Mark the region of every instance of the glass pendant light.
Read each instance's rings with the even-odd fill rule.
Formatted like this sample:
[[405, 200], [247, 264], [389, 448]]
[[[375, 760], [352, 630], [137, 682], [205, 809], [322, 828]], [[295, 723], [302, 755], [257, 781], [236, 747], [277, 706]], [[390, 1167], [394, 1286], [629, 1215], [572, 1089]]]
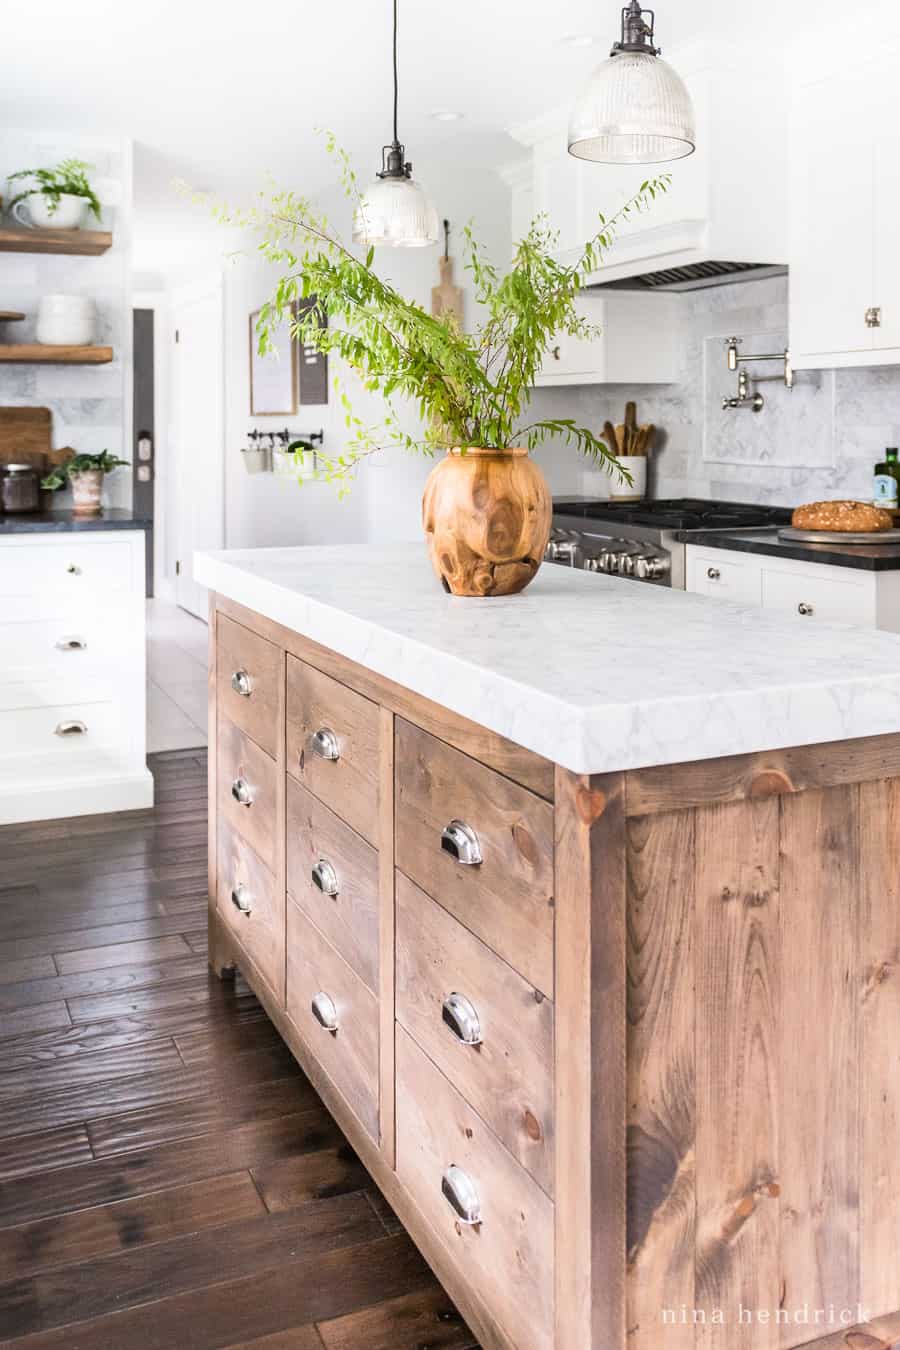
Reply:
[[391, 144], [383, 147], [383, 165], [375, 180], [366, 190], [354, 214], [353, 242], [366, 245], [402, 247], [423, 247], [437, 243], [439, 234], [438, 214], [421, 187], [412, 177], [412, 165], [405, 160], [405, 148], [398, 140], [397, 0], [393, 0], [393, 138]]
[[690, 94], [677, 72], [660, 58], [660, 50], [654, 44], [655, 11], [642, 9], [639, 0], [632, 0], [622, 11], [621, 39], [613, 45], [610, 58], [595, 70], [588, 84], [577, 100], [571, 116], [568, 138], [569, 153], [580, 159], [617, 164], [645, 164], [676, 160], [691, 154], [695, 148], [695, 118]]

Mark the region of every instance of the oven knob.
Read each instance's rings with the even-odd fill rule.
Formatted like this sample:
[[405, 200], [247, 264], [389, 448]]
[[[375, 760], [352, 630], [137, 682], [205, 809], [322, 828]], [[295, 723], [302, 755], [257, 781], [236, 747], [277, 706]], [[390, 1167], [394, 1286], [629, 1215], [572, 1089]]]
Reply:
[[655, 580], [660, 579], [668, 574], [670, 570], [670, 560], [661, 556], [645, 555], [637, 558], [635, 564], [635, 571], [638, 578], [644, 580]]
[[616, 572], [617, 568], [617, 555], [610, 550], [604, 550], [595, 558], [596, 570], [606, 574], [611, 574]]
[[620, 553], [617, 559], [617, 570], [620, 575], [632, 577], [635, 575], [636, 555], [627, 553]]

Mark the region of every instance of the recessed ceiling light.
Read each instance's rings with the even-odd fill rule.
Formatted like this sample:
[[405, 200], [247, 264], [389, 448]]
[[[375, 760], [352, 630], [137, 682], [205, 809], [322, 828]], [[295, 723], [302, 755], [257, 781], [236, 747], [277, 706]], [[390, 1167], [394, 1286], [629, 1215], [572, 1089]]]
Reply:
[[433, 111], [428, 115], [435, 120], [443, 122], [450, 122], [459, 120], [464, 116], [461, 112], [449, 109], [438, 109]]
[[570, 34], [566, 35], [560, 40], [562, 45], [577, 48], [586, 48], [594, 45], [595, 39], [592, 34], [585, 34]]

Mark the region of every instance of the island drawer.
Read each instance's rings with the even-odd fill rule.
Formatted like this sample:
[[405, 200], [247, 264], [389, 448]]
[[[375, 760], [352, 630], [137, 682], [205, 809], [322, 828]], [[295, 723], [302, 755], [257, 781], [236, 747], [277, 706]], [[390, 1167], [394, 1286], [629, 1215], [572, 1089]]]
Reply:
[[279, 727], [279, 690], [283, 657], [279, 648], [221, 613], [217, 617], [217, 705], [220, 718], [224, 714], [270, 756], [276, 758]]
[[277, 771], [275, 762], [244, 733], [224, 716], [218, 718], [217, 750], [218, 756], [218, 816], [250, 844], [269, 869], [274, 871], [276, 864], [276, 797]]
[[397, 1169], [399, 1180], [409, 1192], [465, 1284], [491, 1308], [492, 1314], [515, 1350], [551, 1350], [553, 1343], [554, 1204], [510, 1155], [476, 1113], [410, 1037], [398, 1025], [396, 1039], [397, 1097]]
[[395, 852], [397, 866], [541, 992], [553, 995], [553, 807], [535, 795], [399, 717], [395, 725]]
[[287, 791], [287, 882], [289, 891], [296, 903], [343, 957], [372, 993], [378, 993], [378, 852], [309, 791], [288, 778]]
[[378, 1078], [379, 1062], [378, 1001], [292, 899], [288, 900], [287, 930], [287, 1013], [303, 1041], [369, 1134], [377, 1141], [379, 1132]]
[[278, 890], [274, 876], [247, 842], [221, 820], [218, 826], [217, 908], [220, 918], [239, 945], [245, 951], [277, 997], [279, 1004], [284, 1003], [284, 978], [285, 908], [284, 895]]
[[375, 703], [300, 660], [289, 655], [287, 681], [287, 764], [289, 772], [372, 844], [378, 843], [378, 773], [379, 707]]
[[402, 874], [396, 876], [396, 1016], [400, 1023], [547, 1193], [553, 1194], [553, 1004]]

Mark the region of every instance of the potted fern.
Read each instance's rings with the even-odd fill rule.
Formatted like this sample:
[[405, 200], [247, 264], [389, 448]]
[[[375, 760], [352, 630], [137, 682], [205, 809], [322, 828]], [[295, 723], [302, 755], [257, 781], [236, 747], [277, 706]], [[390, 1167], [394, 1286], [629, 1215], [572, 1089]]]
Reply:
[[42, 488], [53, 491], [63, 488], [67, 483], [71, 485], [73, 497], [73, 511], [78, 514], [95, 514], [100, 511], [103, 480], [106, 474], [118, 467], [127, 465], [127, 461], [111, 454], [107, 450], [97, 454], [75, 454], [53, 469], [42, 481]]
[[[591, 429], [566, 418], [527, 419], [527, 408], [537, 372], [559, 332], [589, 338], [595, 331], [578, 312], [575, 302], [584, 278], [598, 268], [624, 219], [646, 208], [668, 184], [666, 177], [646, 181], [613, 219], [598, 216], [598, 229], [571, 266], [554, 257], [558, 235], [539, 216], [516, 247], [511, 269], [503, 276], [484, 255], [470, 227], [465, 230], [465, 256], [482, 319], [473, 333], [462, 332], [452, 315], [432, 317], [373, 270], [374, 251], [354, 252], [308, 200], [291, 192], [276, 193], [263, 208], [242, 216], [219, 214], [226, 222], [253, 226], [262, 231], [260, 251], [283, 271], [272, 299], [262, 308], [257, 328], [261, 353], [272, 349], [274, 332], [287, 315], [296, 341], [342, 358], [357, 374], [366, 390], [383, 396], [386, 412], [379, 426], [365, 426], [342, 391], [349, 438], [338, 457], [318, 449], [313, 474], [346, 487], [361, 460], [378, 451], [397, 446], [414, 453], [444, 456], [430, 475], [423, 498], [423, 522], [432, 563], [445, 588], [458, 596], [506, 595], [522, 590], [537, 573], [548, 540], [552, 509], [549, 488], [529, 453], [549, 437], [560, 437], [592, 461], [623, 477], [614, 452]], [[338, 159], [342, 184], [360, 212], [366, 209], [347, 155], [329, 138], [329, 149]], [[421, 418], [421, 431], [408, 432], [393, 404], [397, 395], [413, 403]], [[296, 303], [315, 297], [316, 307]]]
[[84, 161], [69, 157], [52, 169], [21, 170], [9, 176], [10, 184], [24, 179], [28, 184], [10, 200], [8, 210], [19, 223], [36, 228], [76, 229], [82, 225], [86, 213], [89, 209], [99, 223], [101, 219], [101, 204], [87, 177], [87, 172], [92, 166]]

